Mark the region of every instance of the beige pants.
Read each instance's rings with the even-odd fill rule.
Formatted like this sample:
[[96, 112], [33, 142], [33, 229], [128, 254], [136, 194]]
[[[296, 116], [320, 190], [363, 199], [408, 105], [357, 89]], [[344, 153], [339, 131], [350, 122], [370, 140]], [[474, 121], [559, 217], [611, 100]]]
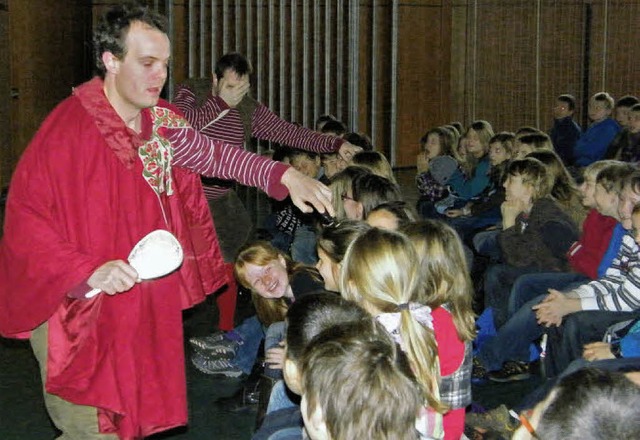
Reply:
[[46, 379], [48, 334], [48, 328], [46, 322], [32, 332], [30, 340], [31, 345], [36, 358], [39, 364], [43, 386], [43, 392], [45, 405], [49, 415], [55, 425], [63, 433], [57, 438], [65, 440], [118, 439], [117, 435], [111, 434], [100, 434], [98, 427], [97, 409], [93, 407], [78, 405], [72, 403], [64, 400], [57, 396], [47, 393], [44, 386]]

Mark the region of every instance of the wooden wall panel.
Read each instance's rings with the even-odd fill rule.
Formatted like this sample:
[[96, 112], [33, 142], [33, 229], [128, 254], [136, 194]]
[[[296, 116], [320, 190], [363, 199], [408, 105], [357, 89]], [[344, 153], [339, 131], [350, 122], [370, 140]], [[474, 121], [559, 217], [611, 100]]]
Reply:
[[640, 1], [634, 0], [593, 1], [592, 9], [593, 13], [593, 20], [592, 24], [593, 34], [592, 56], [590, 66], [592, 72], [590, 84], [591, 94], [601, 91], [607, 91], [616, 99], [628, 94], [640, 96], [640, 39], [637, 35], [638, 21], [640, 17]]
[[81, 0], [61, 0], [54, 2], [46, 0], [33, 0], [27, 1], [9, 0], [10, 18], [11, 64], [11, 85], [18, 93], [17, 98], [11, 101], [12, 137], [12, 161], [18, 158], [48, 113], [61, 101], [70, 95], [72, 87], [89, 78], [90, 57], [87, 42], [89, 41], [91, 5]]
[[[540, 53], [541, 63], [539, 88], [540, 92], [538, 105], [539, 109], [538, 120], [540, 129], [550, 128], [553, 123], [553, 119], [551, 110], [557, 97], [561, 94], [568, 93], [573, 95], [579, 104], [583, 99], [583, 71], [584, 55], [583, 51], [584, 39], [584, 2], [580, 0], [559, 2], [554, 0], [545, 0], [542, 4], [540, 26]], [[575, 117], [577, 121], [581, 121], [582, 111], [581, 106], [577, 107]]]
[[5, 129], [11, 125], [10, 113], [11, 93], [10, 70], [10, 56], [9, 23], [8, 0], [0, 0], [0, 107], [0, 126], [5, 127], [0, 135], [0, 191], [7, 185], [10, 179], [12, 166], [15, 161], [11, 147], [11, 130]]
[[431, 127], [449, 122], [450, 115], [448, 110], [449, 84], [450, 18], [444, 14], [442, 2], [403, 2], [399, 8], [398, 63], [397, 96], [397, 150], [396, 157], [398, 166], [415, 166], [415, 156], [418, 151], [418, 139]]

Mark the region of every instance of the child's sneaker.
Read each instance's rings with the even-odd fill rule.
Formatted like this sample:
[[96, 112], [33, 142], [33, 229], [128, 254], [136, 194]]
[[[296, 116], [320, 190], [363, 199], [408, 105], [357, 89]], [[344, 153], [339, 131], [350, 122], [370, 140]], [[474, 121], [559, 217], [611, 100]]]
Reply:
[[194, 352], [206, 356], [215, 355], [222, 358], [230, 359], [234, 357], [237, 351], [239, 345], [238, 342], [230, 340], [226, 337], [224, 332], [220, 331], [210, 335], [190, 338], [189, 342]]
[[474, 356], [473, 359], [472, 373], [471, 382], [478, 384], [486, 382], [488, 374], [486, 368], [482, 364], [478, 358]]
[[530, 378], [529, 365], [528, 363], [517, 361], [506, 361], [500, 370], [491, 372], [488, 375], [489, 381], [505, 383], [503, 382], [521, 381], [526, 380]]
[[196, 352], [191, 359], [193, 366], [205, 374], [218, 375], [223, 375], [229, 377], [239, 377], [243, 374], [242, 370], [234, 365], [228, 359], [208, 358]]

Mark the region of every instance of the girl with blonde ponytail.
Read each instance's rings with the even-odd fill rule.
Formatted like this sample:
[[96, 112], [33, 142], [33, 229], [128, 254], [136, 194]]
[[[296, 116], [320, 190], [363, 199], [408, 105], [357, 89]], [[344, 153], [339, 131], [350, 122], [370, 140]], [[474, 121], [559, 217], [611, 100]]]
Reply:
[[423, 286], [423, 281], [420, 275], [419, 259], [413, 246], [406, 236], [399, 233], [373, 228], [360, 235], [351, 245], [347, 251], [343, 261], [340, 277], [341, 294], [347, 299], [355, 301], [376, 318], [383, 325], [406, 354], [417, 382], [420, 387], [429, 410], [421, 435], [428, 438], [443, 438], [442, 414], [448, 410], [447, 406], [440, 401], [439, 390], [439, 366], [438, 351], [434, 335], [430, 308], [417, 302]]

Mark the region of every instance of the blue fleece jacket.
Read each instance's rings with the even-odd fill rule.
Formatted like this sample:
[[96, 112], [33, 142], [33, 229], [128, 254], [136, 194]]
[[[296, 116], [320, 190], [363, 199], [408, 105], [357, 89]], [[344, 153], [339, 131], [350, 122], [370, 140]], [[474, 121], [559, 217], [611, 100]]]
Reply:
[[594, 123], [582, 134], [575, 145], [574, 154], [574, 164], [580, 167], [584, 167], [603, 158], [607, 148], [621, 127], [617, 123], [613, 118], [607, 118], [602, 121]]

